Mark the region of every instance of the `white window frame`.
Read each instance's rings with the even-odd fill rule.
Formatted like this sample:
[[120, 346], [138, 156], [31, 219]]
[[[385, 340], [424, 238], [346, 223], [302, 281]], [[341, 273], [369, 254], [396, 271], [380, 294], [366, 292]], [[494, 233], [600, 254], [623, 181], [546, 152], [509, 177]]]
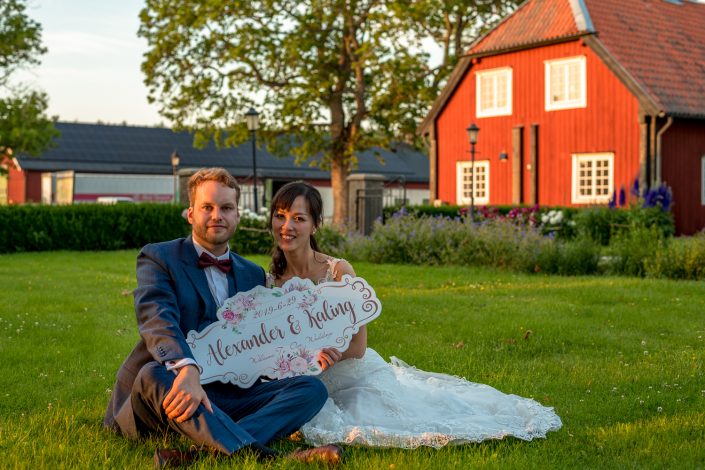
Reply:
[[[476, 179], [472, 182], [473, 192], [475, 194], [474, 201], [474, 205], [485, 205], [489, 204], [490, 194], [490, 168], [489, 161], [475, 161], [475, 168], [482, 168], [485, 178], [484, 196], [478, 198], [479, 182], [476, 174], [472, 176]], [[457, 164], [456, 183], [457, 181], [456, 194], [457, 204], [462, 205], [470, 204], [471, 200], [469, 196], [465, 197], [464, 179], [465, 173], [464, 169], [473, 169], [472, 161], [459, 161]]]
[[[503, 67], [501, 68], [489, 69], [476, 72], [476, 117], [482, 117], [504, 116], [512, 114], [512, 69], [509, 67]], [[482, 109], [482, 86], [483, 80], [491, 80], [492, 92], [492, 99], [494, 102], [490, 108]], [[498, 89], [497, 80], [501, 76], [505, 76], [506, 80], [505, 87], [506, 101], [505, 105], [501, 107], [497, 105], [497, 93]]]
[[[586, 83], [587, 79], [586, 72], [586, 56], [578, 56], [576, 57], [564, 58], [544, 61], [545, 67], [545, 110], [549, 111], [580, 108], [585, 108], [587, 103], [587, 88]], [[567, 99], [559, 101], [554, 101], [551, 94], [552, 82], [552, 67], [564, 67], [564, 71], [568, 71], [568, 66], [575, 63], [579, 64], [578, 72], [580, 81], [578, 85], [579, 97], [571, 100]], [[563, 90], [566, 96], [568, 95], [568, 89], [569, 85], [568, 78], [568, 73], [564, 73], [564, 77]]]
[[[614, 191], [614, 153], [607, 152], [595, 153], [573, 154], [572, 159], [572, 203], [577, 204], [604, 204], [608, 203]], [[608, 170], [608, 187], [607, 194], [597, 196], [593, 195], [597, 187], [596, 180], [597, 177], [594, 163], [597, 161], [603, 161], [608, 160], [607, 172]], [[590, 187], [593, 193], [587, 196], [579, 194], [580, 162], [593, 161]]]
[[701, 205], [705, 205], [705, 155], [701, 156], [701, 176], [700, 180], [701, 184]]

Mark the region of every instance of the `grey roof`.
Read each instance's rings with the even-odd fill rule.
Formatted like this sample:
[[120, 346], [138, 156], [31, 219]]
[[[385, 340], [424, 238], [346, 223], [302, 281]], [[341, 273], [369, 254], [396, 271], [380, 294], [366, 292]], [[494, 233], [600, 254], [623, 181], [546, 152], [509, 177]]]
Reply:
[[[170, 156], [174, 150], [180, 154], [180, 168], [195, 168], [217, 166], [227, 168], [235, 177], [246, 177], [252, 175], [252, 162], [251, 143], [247, 142], [235, 148], [219, 149], [212, 143], [204, 149], [194, 149], [192, 135], [186, 132], [176, 133], [167, 128], [59, 122], [55, 125], [62, 135], [56, 141], [56, 146], [48, 150], [38, 157], [17, 156], [21, 169], [50, 172], [68, 170], [87, 173], [172, 174]], [[358, 154], [358, 167], [353, 173], [381, 173], [387, 181], [403, 177], [406, 181], [427, 183], [429, 176], [428, 158], [424, 154], [402, 144], [396, 151], [375, 148]], [[308, 162], [296, 166], [293, 157], [279, 158], [271, 154], [265, 148], [257, 147], [257, 168], [259, 177], [290, 179], [325, 180], [330, 179], [330, 172], [311, 167]]]

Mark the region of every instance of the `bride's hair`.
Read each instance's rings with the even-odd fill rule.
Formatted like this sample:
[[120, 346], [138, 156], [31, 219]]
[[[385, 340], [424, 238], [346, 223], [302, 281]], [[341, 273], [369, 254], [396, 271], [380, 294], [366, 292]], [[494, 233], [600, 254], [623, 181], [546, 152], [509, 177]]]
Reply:
[[[323, 202], [319, 191], [309, 183], [302, 181], [296, 181], [285, 184], [278, 190], [272, 200], [270, 210], [267, 228], [272, 231], [272, 220], [275, 213], [279, 210], [289, 210], [297, 197], [302, 196], [306, 202], [308, 210], [313, 220], [314, 228], [318, 228], [322, 221]], [[285, 271], [287, 264], [283, 251], [275, 244], [272, 255], [272, 261], [270, 265], [270, 272], [277, 277], [281, 276]], [[317, 243], [313, 234], [310, 236], [310, 246], [315, 251], [319, 251]]]

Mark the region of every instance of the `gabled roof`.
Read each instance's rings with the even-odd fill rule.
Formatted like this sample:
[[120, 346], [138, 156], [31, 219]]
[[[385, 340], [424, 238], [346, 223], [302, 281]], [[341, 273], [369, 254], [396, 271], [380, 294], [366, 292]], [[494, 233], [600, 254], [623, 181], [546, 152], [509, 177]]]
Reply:
[[419, 128], [422, 133], [432, 124], [472, 64], [472, 58], [499, 54], [587, 36], [586, 42], [638, 98], [648, 112], [690, 117], [705, 117], [705, 4], [686, 0], [528, 0], [472, 45], [467, 56], [460, 60], [447, 83]]
[[504, 51], [524, 46], [553, 41], [565, 38], [571, 38], [577, 35], [592, 32], [589, 17], [585, 14], [583, 1], [575, 0], [541, 0], [537, 1], [526, 1], [487, 34], [482, 37], [471, 46], [469, 54], [474, 55], [484, 55], [496, 51]]
[[[186, 132], [176, 133], [166, 128], [58, 122], [56, 126], [62, 135], [56, 140], [56, 146], [38, 157], [16, 156], [21, 169], [50, 172], [67, 170], [88, 173], [149, 174], [172, 174], [170, 155], [176, 150], [180, 156], [179, 168], [197, 168], [215, 166], [224, 167], [237, 177], [247, 177], [252, 175], [252, 151], [250, 141], [236, 148], [218, 149], [212, 143], [204, 149], [193, 149], [193, 136]], [[427, 183], [429, 171], [427, 157], [418, 151], [402, 146], [398, 152], [377, 148], [358, 154], [358, 167], [353, 173], [381, 173], [387, 181], [403, 177], [406, 181]], [[260, 177], [289, 179], [326, 180], [330, 178], [330, 173], [308, 165], [295, 165], [293, 157], [278, 158], [259, 146], [257, 152], [257, 170]], [[418, 164], [425, 159], [425, 165]]]
[[705, 4], [688, 1], [646, 0], [584, 0], [598, 34], [598, 39], [623, 68], [639, 83], [661, 111], [677, 116], [705, 117]]

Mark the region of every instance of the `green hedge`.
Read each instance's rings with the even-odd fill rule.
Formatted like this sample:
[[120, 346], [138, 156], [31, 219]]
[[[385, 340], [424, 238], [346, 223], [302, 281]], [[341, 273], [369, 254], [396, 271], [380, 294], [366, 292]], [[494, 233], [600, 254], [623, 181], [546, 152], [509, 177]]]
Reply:
[[[20, 205], [0, 206], [0, 253], [61, 250], [111, 250], [140, 248], [148, 243], [163, 241], [186, 236], [190, 233], [190, 225], [182, 216], [183, 207], [177, 205], [152, 203], [110, 205], [86, 204], [60, 206], [38, 205]], [[243, 216], [236, 232], [231, 241], [232, 250], [242, 254], [270, 254], [274, 245], [264, 218]], [[329, 227], [321, 227], [316, 235], [322, 251], [335, 254], [337, 247], [344, 243], [344, 236]]]
[[59, 250], [109, 250], [137, 248], [149, 243], [181, 237], [189, 232], [189, 225], [181, 215], [183, 208], [176, 205], [149, 203], [141, 204], [122, 204], [110, 205], [88, 204], [59, 206], [39, 205], [20, 205], [0, 206], [0, 252], [40, 251]]

